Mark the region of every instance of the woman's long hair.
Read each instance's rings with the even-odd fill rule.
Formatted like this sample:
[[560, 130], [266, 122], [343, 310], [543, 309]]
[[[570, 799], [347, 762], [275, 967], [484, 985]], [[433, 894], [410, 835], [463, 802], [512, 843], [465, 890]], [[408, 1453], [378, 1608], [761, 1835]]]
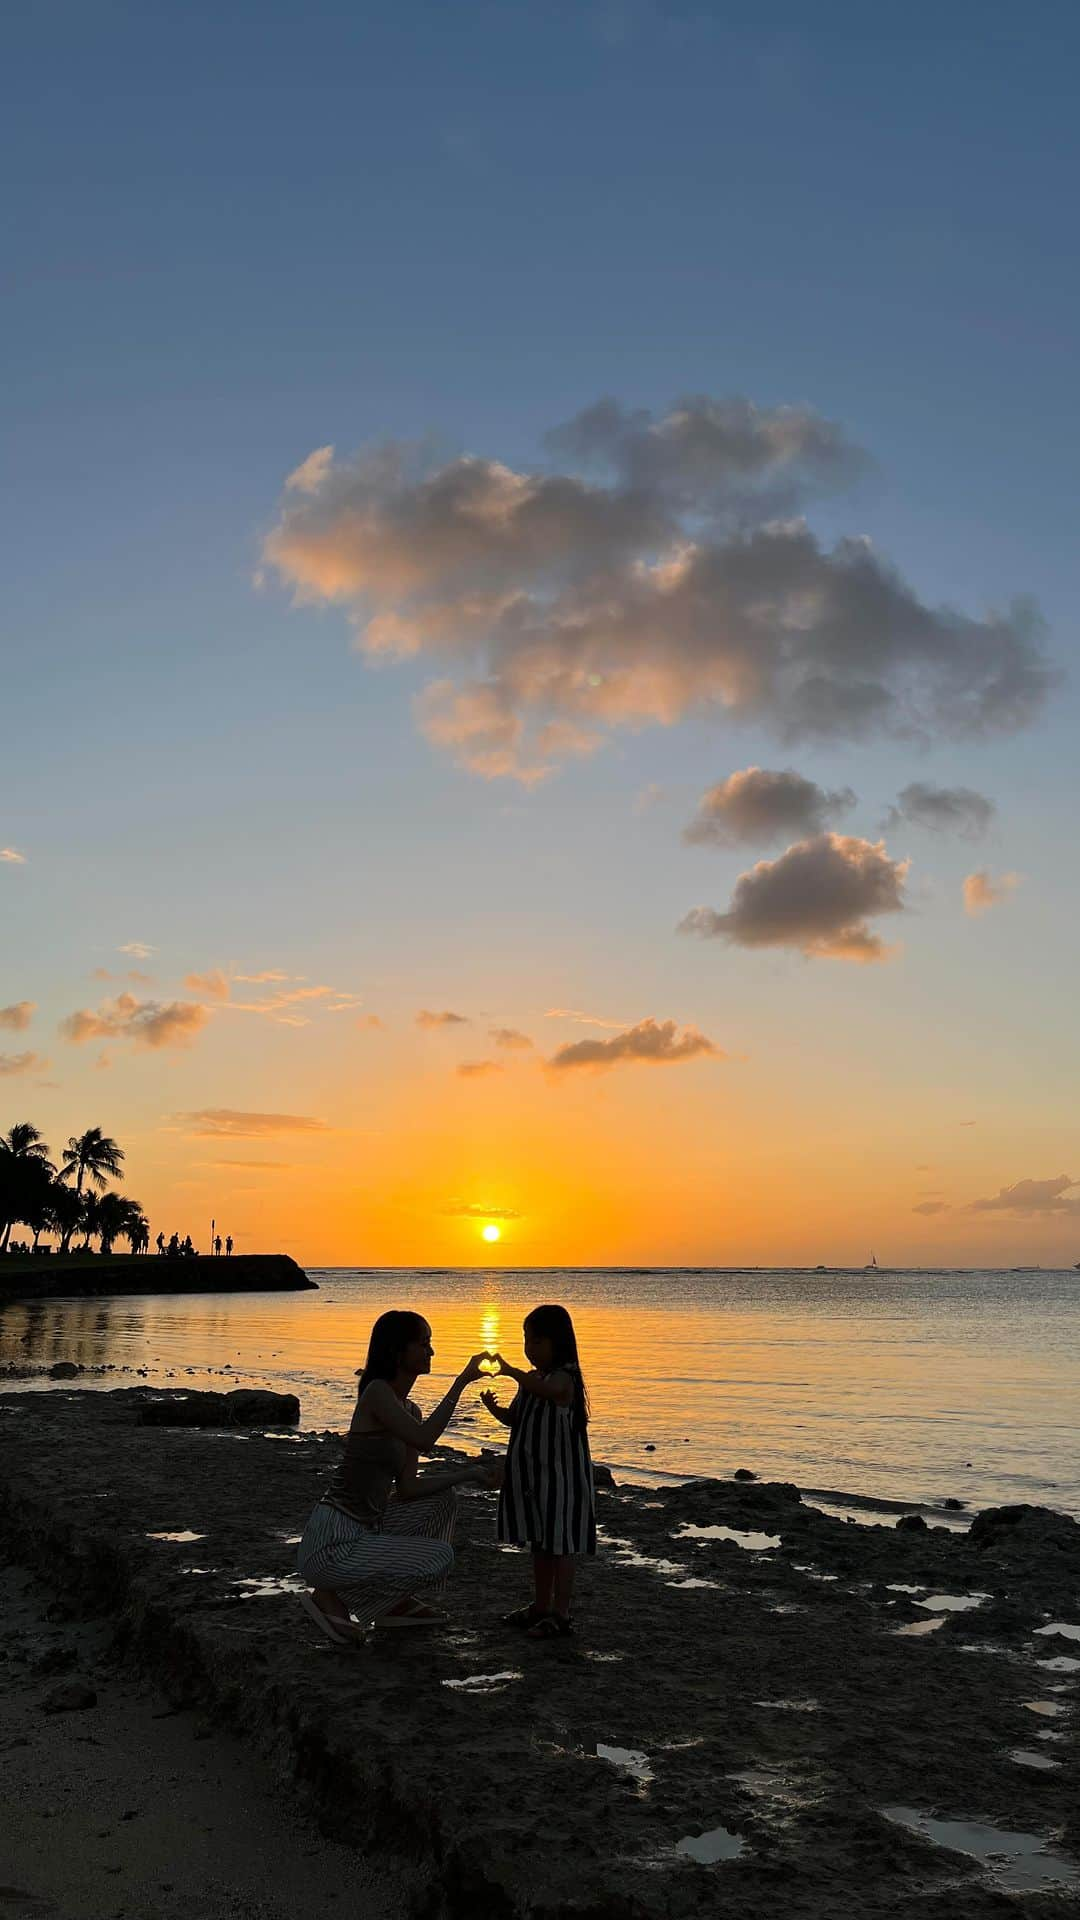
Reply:
[[525, 1317], [524, 1328], [526, 1332], [550, 1340], [552, 1349], [552, 1369], [571, 1365], [575, 1371], [575, 1390], [572, 1405], [572, 1419], [575, 1430], [584, 1433], [588, 1425], [590, 1410], [588, 1393], [580, 1365], [575, 1331], [570, 1313], [562, 1305], [546, 1304], [535, 1308]]
[[420, 1314], [409, 1310], [389, 1310], [378, 1317], [372, 1328], [365, 1366], [359, 1374], [358, 1398], [373, 1380], [392, 1381], [397, 1375], [405, 1349], [412, 1342], [423, 1337], [428, 1324]]

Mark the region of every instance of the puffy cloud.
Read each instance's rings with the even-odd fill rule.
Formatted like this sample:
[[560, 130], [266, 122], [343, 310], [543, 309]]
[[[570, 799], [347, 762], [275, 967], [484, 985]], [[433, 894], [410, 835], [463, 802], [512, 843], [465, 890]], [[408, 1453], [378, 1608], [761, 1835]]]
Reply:
[[1043, 1214], [1069, 1214], [1080, 1213], [1080, 1199], [1068, 1199], [1063, 1196], [1080, 1183], [1071, 1177], [1063, 1175], [1045, 1179], [1024, 1179], [1009, 1187], [1004, 1187], [993, 1197], [976, 1200], [970, 1204], [970, 1211], [985, 1212], [1005, 1212], [1027, 1217]]
[[828, 792], [793, 770], [774, 771], [753, 766], [735, 773], [703, 793], [696, 815], [683, 832], [685, 842], [730, 847], [743, 843], [765, 843], [776, 838], [823, 833], [830, 819], [854, 806], [856, 797], [850, 788]]
[[159, 950], [155, 947], [141, 941], [133, 941], [119, 947], [118, 951], [138, 960], [146, 960]]
[[491, 1207], [457, 1201], [452, 1201], [440, 1210], [442, 1216], [495, 1220], [513, 1220], [522, 1217], [518, 1210], [501, 1206]]
[[531, 1049], [534, 1043], [529, 1036], [516, 1029], [504, 1027], [494, 1027], [489, 1030], [491, 1039], [498, 1048], [509, 1051]]
[[940, 1214], [949, 1210], [947, 1203], [939, 1200], [927, 1200], [913, 1206], [912, 1211], [917, 1214], [929, 1216]]
[[954, 833], [963, 838], [973, 840], [984, 836], [996, 813], [994, 802], [968, 787], [940, 788], [921, 782], [912, 782], [901, 791], [885, 822], [885, 832], [905, 823], [941, 833]]
[[12, 847], [0, 848], [0, 863], [9, 864], [26, 864], [26, 856]]
[[231, 990], [229, 980], [220, 969], [213, 969], [203, 973], [190, 973], [184, 977], [184, 985], [191, 992], [220, 1000], [228, 999]]
[[374, 1014], [367, 1014], [358, 1018], [355, 1023], [356, 1027], [361, 1030], [384, 1030], [384, 1023], [380, 1017]]
[[504, 1072], [503, 1063], [487, 1060], [481, 1060], [474, 1062], [466, 1062], [459, 1065], [456, 1070], [458, 1075], [465, 1078], [480, 1078]]
[[657, 418], [603, 401], [549, 437], [549, 450], [570, 466], [601, 466], [602, 472], [514, 470], [493, 459], [465, 455], [438, 465], [426, 449], [392, 443], [343, 460], [323, 446], [294, 470], [263, 558], [301, 602], [341, 605], [357, 628], [359, 648], [371, 659], [422, 659], [435, 670], [416, 707], [427, 736], [480, 776], [536, 783], [571, 756], [592, 752], [613, 730], [675, 724], [693, 712], [721, 710], [768, 727], [780, 740], [977, 734], [1019, 728], [1038, 710], [1052, 677], [1041, 651], [1039, 617], [1023, 604], [981, 618], [926, 604], [865, 538], [847, 538], [828, 548], [794, 512], [823, 489], [849, 477], [857, 460], [839, 428], [804, 409], [770, 409], [698, 396]]
[[904, 910], [903, 886], [910, 862], [891, 860], [883, 843], [826, 833], [793, 845], [774, 861], [761, 861], [739, 877], [726, 913], [697, 907], [686, 916], [677, 930], [710, 938], [719, 937], [744, 947], [792, 946], [809, 957], [830, 957], [865, 962], [881, 960], [887, 951], [882, 940], [865, 925], [869, 916]]
[[241, 1138], [293, 1133], [324, 1133], [330, 1130], [326, 1122], [315, 1117], [268, 1112], [255, 1112], [227, 1109], [204, 1109], [177, 1114], [176, 1119], [185, 1131], [197, 1137], [214, 1138], [218, 1137]]
[[16, 1076], [35, 1070], [42, 1071], [48, 1067], [49, 1061], [35, 1052], [28, 1051], [17, 1054], [0, 1053], [0, 1077]]
[[583, 1040], [561, 1046], [548, 1063], [549, 1069], [556, 1072], [578, 1069], [604, 1070], [619, 1065], [639, 1063], [651, 1064], [672, 1064], [703, 1057], [721, 1059], [725, 1057], [714, 1043], [692, 1026], [685, 1027], [680, 1035], [674, 1020], [659, 1022], [648, 1018], [607, 1040]]
[[23, 1031], [29, 1027], [37, 1005], [28, 999], [0, 1008], [0, 1030]]
[[424, 1030], [432, 1030], [469, 1023], [468, 1017], [450, 1010], [436, 1011], [422, 1009], [415, 1015], [415, 1023]]
[[1020, 876], [1014, 873], [1007, 873], [995, 878], [986, 870], [978, 870], [965, 877], [963, 884], [963, 899], [965, 910], [969, 916], [976, 916], [1006, 901], [1020, 883]]
[[87, 1009], [78, 1010], [59, 1022], [59, 1032], [71, 1043], [79, 1045], [93, 1039], [131, 1039], [138, 1048], [155, 1050], [185, 1044], [205, 1025], [209, 1016], [206, 1008], [194, 1002], [140, 1002], [132, 994], [124, 992], [94, 1012]]

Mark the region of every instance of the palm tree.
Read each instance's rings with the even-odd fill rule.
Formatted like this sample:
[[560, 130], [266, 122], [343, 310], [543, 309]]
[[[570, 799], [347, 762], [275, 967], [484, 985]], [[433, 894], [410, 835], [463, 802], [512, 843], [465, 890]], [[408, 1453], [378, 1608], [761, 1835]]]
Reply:
[[100, 1236], [101, 1254], [110, 1254], [116, 1238], [129, 1237], [132, 1227], [131, 1217], [133, 1213], [141, 1220], [141, 1213], [137, 1204], [114, 1192], [107, 1192], [95, 1200], [88, 1195], [88, 1205], [93, 1201], [93, 1230]]
[[79, 1213], [78, 1228], [85, 1233], [81, 1251], [89, 1251], [91, 1241], [100, 1231], [100, 1213], [107, 1199], [111, 1197], [89, 1193], [81, 1197], [76, 1194], [79, 1205]]
[[115, 1141], [95, 1127], [78, 1136], [71, 1136], [64, 1154], [60, 1177], [67, 1180], [76, 1175], [76, 1194], [82, 1196], [84, 1177], [89, 1176], [90, 1181], [99, 1188], [105, 1188], [107, 1178], [121, 1179], [124, 1153]]
[[83, 1203], [79, 1196], [57, 1179], [52, 1185], [50, 1196], [50, 1224], [59, 1236], [59, 1249], [62, 1254], [68, 1252], [71, 1238], [82, 1221]]
[[25, 1218], [21, 1210], [29, 1194], [39, 1195], [42, 1173], [51, 1178], [54, 1172], [49, 1159], [49, 1150], [39, 1129], [31, 1123], [15, 1123], [6, 1136], [0, 1137], [0, 1252], [6, 1251], [13, 1222]]
[[126, 1239], [129, 1243], [133, 1254], [138, 1254], [149, 1242], [149, 1227], [139, 1203], [133, 1199], [125, 1198], [120, 1202], [123, 1209], [123, 1222], [116, 1237]]

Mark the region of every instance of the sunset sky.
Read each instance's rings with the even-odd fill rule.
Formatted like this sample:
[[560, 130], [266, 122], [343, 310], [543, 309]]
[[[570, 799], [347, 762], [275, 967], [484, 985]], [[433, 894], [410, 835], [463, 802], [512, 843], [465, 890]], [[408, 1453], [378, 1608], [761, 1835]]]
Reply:
[[0, 775], [0, 1129], [30, 1118], [55, 1148], [92, 1123], [117, 1137], [152, 1226], [205, 1239], [211, 1214], [245, 1251], [280, 1247], [313, 1264], [862, 1264], [1070, 1264], [1080, 1260], [1077, 819], [1077, 169], [1075, 8], [695, 4], [656, 0], [462, 4], [42, 4], [7, 21], [2, 143], [16, 191], [5, 252], [5, 602]]

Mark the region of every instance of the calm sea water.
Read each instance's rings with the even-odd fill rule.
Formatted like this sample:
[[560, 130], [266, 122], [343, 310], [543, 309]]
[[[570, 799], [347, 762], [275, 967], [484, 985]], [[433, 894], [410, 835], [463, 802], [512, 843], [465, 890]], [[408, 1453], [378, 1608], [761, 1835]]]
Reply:
[[[1080, 1272], [1058, 1272], [548, 1271], [311, 1270], [320, 1292], [55, 1300], [0, 1311], [0, 1363], [50, 1363], [58, 1358], [147, 1369], [151, 1382], [206, 1385], [227, 1365], [238, 1381], [298, 1391], [305, 1428], [347, 1425], [371, 1321], [388, 1306], [416, 1306], [432, 1321], [437, 1349], [433, 1376], [418, 1396], [431, 1405], [472, 1350], [498, 1347], [520, 1364], [522, 1314], [543, 1299], [561, 1301], [573, 1311], [594, 1408], [593, 1452], [619, 1470], [668, 1477], [730, 1472], [741, 1466], [811, 1486], [926, 1501], [953, 1495], [974, 1506], [1029, 1499], [1080, 1513]], [[469, 1445], [502, 1438], [471, 1389], [448, 1436]]]

